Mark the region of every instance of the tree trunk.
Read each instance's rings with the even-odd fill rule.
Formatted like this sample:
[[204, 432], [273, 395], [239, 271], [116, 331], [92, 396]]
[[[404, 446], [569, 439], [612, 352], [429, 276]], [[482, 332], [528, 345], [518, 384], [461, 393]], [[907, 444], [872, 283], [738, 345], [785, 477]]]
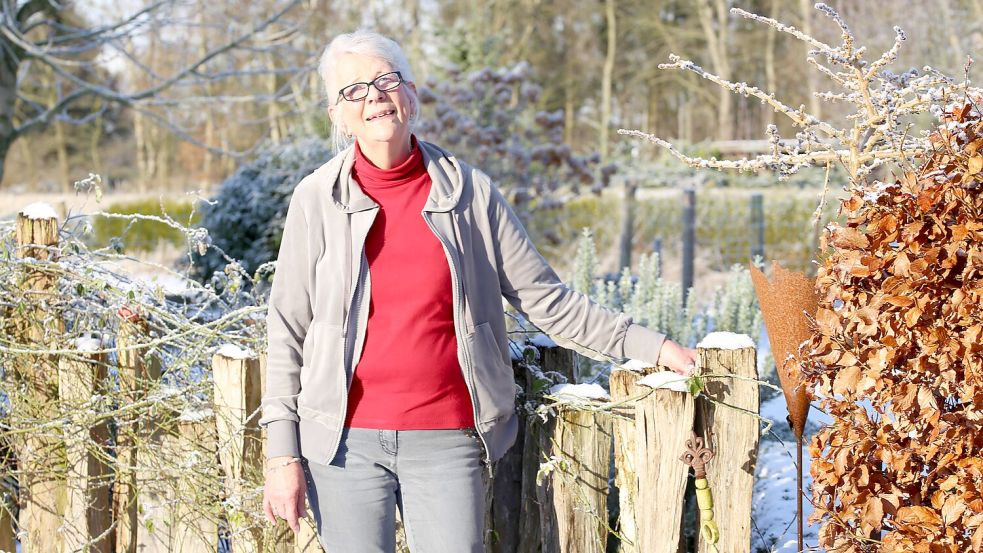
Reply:
[[[68, 161], [67, 142], [65, 134], [64, 123], [56, 120], [54, 124], [57, 157], [58, 163], [58, 176], [62, 192], [69, 195], [71, 188]], [[57, 102], [57, 98], [53, 101]]]
[[[731, 70], [727, 55], [728, 41], [728, 21], [727, 0], [713, 0], [713, 6], [709, 5], [711, 0], [700, 0], [697, 4], [700, 23], [705, 36], [713, 73], [722, 79], [731, 80]], [[716, 140], [728, 140], [733, 138], [733, 104], [732, 91], [722, 87], [718, 91], [717, 120], [717, 131], [711, 134]]]
[[90, 142], [90, 153], [93, 172], [102, 175], [102, 165], [99, 146], [103, 135], [103, 116], [99, 115], [94, 122], [94, 128]]
[[600, 139], [600, 154], [603, 161], [607, 161], [609, 154], [609, 129], [611, 113], [612, 79], [617, 45], [616, 38], [616, 0], [605, 0], [607, 28], [607, 50], [603, 68], [602, 85], [601, 118], [599, 123]]
[[[204, 127], [204, 145], [211, 148], [215, 143], [215, 110], [209, 109], [204, 109], [203, 114], [205, 120]], [[203, 169], [204, 177], [210, 184], [212, 180], [213, 163], [215, 159], [215, 155], [209, 148], [204, 149]], [[203, 56], [207, 54], [209, 47], [208, 35], [204, 29], [207, 29], [205, 14], [205, 9], [203, 8], [200, 13], [200, 20], [202, 24], [203, 34], [200, 47], [199, 56]], [[206, 95], [211, 98], [214, 93], [211, 81], [206, 81], [204, 85]]]
[[[29, 136], [20, 136], [17, 142], [21, 150], [21, 155], [25, 161], [27, 169], [27, 174], [25, 178], [28, 186], [28, 191], [37, 192], [39, 188], [38, 184], [40, 180], [38, 170], [37, 160], [33, 153], [31, 142]], [[2, 180], [2, 163], [0, 163], [0, 180]]]
[[[14, 113], [17, 95], [17, 80], [18, 62], [15, 56], [5, 54], [0, 60], [0, 185], [2, 185], [4, 173], [4, 164], [7, 154], [17, 135], [14, 125]], [[9, 45], [3, 40], [0, 44], [0, 49], [8, 51]]]
[[145, 153], [146, 149], [146, 134], [143, 122], [143, 115], [138, 112], [134, 112], [134, 143], [136, 151], [137, 173], [137, 187], [140, 193], [146, 192], [146, 184], [149, 177], [149, 169]]
[[[575, 114], [575, 97], [574, 86], [576, 86], [577, 74], [574, 63], [575, 56], [567, 56], [565, 62], [565, 74], [566, 84], [564, 87], [564, 143], [569, 145], [573, 144], [576, 121]], [[564, 20], [564, 46], [568, 51], [572, 51], [573, 46], [576, 36], [572, 28], [572, 23], [569, 19]]]
[[[777, 79], [775, 69], [775, 46], [777, 30], [769, 25], [766, 32], [765, 61], [766, 85], [766, 90], [771, 93], [777, 93]], [[775, 111], [769, 108], [762, 109], [764, 128], [775, 123]], [[772, 0], [769, 7], [769, 16], [776, 20], [781, 3], [777, 0]]]
[[[946, 32], [949, 43], [950, 54], [953, 58], [953, 71], [960, 69], [965, 62], [965, 57], [966, 53], [962, 47], [959, 40], [959, 35], [955, 32]], [[949, 0], [944, 0], [938, 3], [941, 13], [943, 21], [943, 28], [948, 29], [956, 29], [953, 25], [951, 9], [949, 5]]]
[[[806, 81], [809, 112], [818, 119], [822, 119], [822, 104], [820, 99], [813, 94], [818, 88], [818, 73], [814, 68], [810, 67], [806, 74]], [[800, 9], [802, 13], [802, 30], [806, 35], [813, 36], [812, 22], [813, 8], [814, 2], [811, 0], [800, 0]], [[808, 52], [812, 47], [807, 44], [805, 46]]]
[[281, 128], [280, 110], [275, 99], [277, 94], [277, 77], [275, 71], [276, 65], [274, 55], [267, 56], [269, 69], [271, 70], [267, 78], [267, 90], [271, 99], [268, 103], [268, 113], [270, 138], [273, 144], [280, 144], [283, 139], [283, 134]]

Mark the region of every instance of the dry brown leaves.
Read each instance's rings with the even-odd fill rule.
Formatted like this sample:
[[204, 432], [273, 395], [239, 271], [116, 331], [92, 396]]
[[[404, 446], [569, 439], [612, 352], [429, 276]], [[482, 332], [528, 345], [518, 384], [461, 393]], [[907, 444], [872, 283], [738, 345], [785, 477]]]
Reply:
[[820, 545], [832, 552], [983, 552], [983, 332], [983, 121], [970, 102], [947, 113], [947, 122], [931, 137], [935, 150], [918, 170], [906, 172], [893, 183], [869, 185], [854, 192], [841, 206], [849, 220], [844, 227], [827, 229], [823, 244], [832, 251], [817, 275], [819, 303], [805, 378], [834, 421], [812, 438], [814, 522], [821, 522]]

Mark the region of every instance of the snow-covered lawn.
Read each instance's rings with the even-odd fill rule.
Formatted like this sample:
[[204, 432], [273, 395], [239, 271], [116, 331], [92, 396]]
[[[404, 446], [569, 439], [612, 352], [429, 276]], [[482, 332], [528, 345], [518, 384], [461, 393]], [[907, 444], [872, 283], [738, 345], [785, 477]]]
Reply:
[[[763, 434], [759, 450], [753, 499], [752, 553], [793, 553], [797, 551], [796, 519], [796, 491], [795, 440], [785, 421], [787, 413], [784, 396], [779, 395], [761, 404], [761, 416], [774, 421], [773, 434]], [[809, 472], [810, 461], [807, 435], [803, 455], [804, 485], [807, 491], [803, 502], [806, 521], [813, 511], [808, 490], [811, 483]], [[805, 551], [817, 551], [817, 526], [806, 524], [804, 533]], [[806, 434], [814, 433], [829, 418], [815, 409], [811, 409]]]

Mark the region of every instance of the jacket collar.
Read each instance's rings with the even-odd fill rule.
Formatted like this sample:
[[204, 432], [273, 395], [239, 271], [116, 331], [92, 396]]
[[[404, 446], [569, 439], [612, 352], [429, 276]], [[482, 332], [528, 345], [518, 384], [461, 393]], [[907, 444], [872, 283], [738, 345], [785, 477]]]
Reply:
[[[432, 183], [430, 193], [423, 211], [438, 212], [446, 212], [452, 210], [459, 202], [463, 189], [463, 172], [459, 163], [453, 155], [433, 144], [418, 139], [423, 156], [423, 160]], [[378, 204], [364, 193], [351, 174], [354, 163], [354, 144], [342, 151], [334, 158], [331, 171], [327, 175], [330, 180], [331, 197], [336, 208], [343, 212], [352, 213], [377, 208]]]

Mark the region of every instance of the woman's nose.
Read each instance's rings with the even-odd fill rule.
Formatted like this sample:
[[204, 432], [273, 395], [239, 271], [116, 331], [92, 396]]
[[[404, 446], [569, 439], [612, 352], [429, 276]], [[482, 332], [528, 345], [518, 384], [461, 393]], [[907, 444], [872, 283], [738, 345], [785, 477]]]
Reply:
[[384, 99], [386, 93], [376, 88], [375, 84], [371, 84], [369, 88], [368, 98], [372, 100], [380, 101]]

